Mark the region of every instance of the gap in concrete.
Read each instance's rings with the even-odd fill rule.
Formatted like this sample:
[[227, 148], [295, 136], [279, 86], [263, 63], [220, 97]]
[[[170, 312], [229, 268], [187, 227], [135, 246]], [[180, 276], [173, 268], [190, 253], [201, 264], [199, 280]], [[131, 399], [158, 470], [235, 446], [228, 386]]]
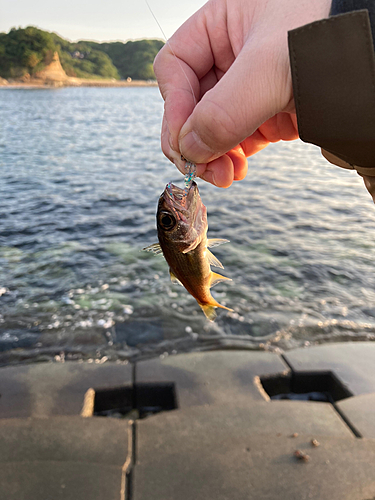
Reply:
[[314, 372], [300, 373], [292, 372], [292, 375], [278, 375], [260, 378], [263, 388], [272, 400], [283, 399], [322, 402], [328, 402], [333, 403], [351, 397], [352, 393], [348, 390], [332, 372]]
[[260, 381], [265, 391], [269, 396], [271, 400], [295, 400], [331, 403], [334, 409], [352, 432], [357, 439], [363, 437], [358, 430], [346, 417], [335, 403], [353, 396], [353, 395], [332, 372], [312, 372], [300, 373], [292, 371], [289, 375], [278, 375], [260, 378]]
[[[361, 433], [358, 430], [346, 416], [341, 410], [334, 402], [333, 405], [333, 406], [336, 411], [340, 417], [345, 423], [356, 437], [358, 438], [362, 438], [363, 437]], [[375, 498], [373, 499], [374, 500], [375, 500]]]
[[134, 476], [133, 472], [136, 461], [136, 451], [137, 447], [136, 438], [137, 436], [136, 421], [133, 421], [131, 424], [132, 439], [131, 440], [131, 459], [128, 470], [127, 469], [125, 480], [125, 486], [124, 497], [120, 500], [133, 500], [134, 482]]
[[163, 382], [161, 383], [149, 383], [135, 384], [136, 402], [136, 407], [140, 414], [140, 418], [143, 418], [149, 415], [158, 413], [164, 411], [171, 411], [178, 408], [175, 385], [173, 382]]
[[124, 488], [121, 489], [121, 500], [133, 500], [134, 492], [134, 468], [137, 459], [136, 455], [137, 449], [137, 418], [143, 418], [164, 411], [170, 411], [178, 408], [176, 388], [174, 382], [148, 383], [136, 383], [136, 365], [134, 363], [132, 373], [132, 386], [126, 386], [95, 390], [94, 405], [93, 416], [99, 416], [125, 418], [130, 418], [129, 425], [131, 425], [131, 448], [130, 452], [131, 456], [130, 462], [127, 466], [124, 479], [125, 481]]
[[[136, 420], [139, 416], [139, 414], [134, 416], [134, 418], [130, 425], [131, 425], [131, 461], [125, 477], [125, 498], [120, 500], [133, 500], [134, 492], [134, 474], [133, 472], [137, 457], [136, 458], [137, 444], [137, 433]], [[136, 380], [136, 366], [135, 362], [132, 366], [132, 406], [134, 409], [137, 408], [137, 403], [136, 392], [134, 388]]]
[[[164, 411], [170, 411], [178, 408], [175, 386], [174, 382], [162, 382], [160, 383], [148, 383], [136, 384], [132, 387], [128, 386], [99, 390], [95, 390], [94, 407], [94, 416], [116, 417], [121, 418], [129, 415], [135, 409], [138, 413], [139, 418], [141, 418]], [[130, 417], [134, 418], [135, 414]]]
[[129, 386], [95, 390], [94, 407], [93, 416], [117, 417], [122, 417], [129, 413], [133, 408], [133, 389]]

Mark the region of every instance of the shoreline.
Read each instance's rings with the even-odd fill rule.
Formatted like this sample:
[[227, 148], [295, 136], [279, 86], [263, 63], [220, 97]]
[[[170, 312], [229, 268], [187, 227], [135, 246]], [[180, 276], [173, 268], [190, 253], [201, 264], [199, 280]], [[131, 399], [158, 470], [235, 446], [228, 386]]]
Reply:
[[0, 83], [0, 89], [54, 89], [68, 87], [92, 87], [113, 88], [120, 87], [118, 88], [127, 87], [157, 87], [158, 85], [156, 81], [135, 80], [130, 82], [126, 81], [98, 80], [72, 78], [64, 81], [43, 81], [31, 80], [27, 82], [13, 81], [12, 82]]

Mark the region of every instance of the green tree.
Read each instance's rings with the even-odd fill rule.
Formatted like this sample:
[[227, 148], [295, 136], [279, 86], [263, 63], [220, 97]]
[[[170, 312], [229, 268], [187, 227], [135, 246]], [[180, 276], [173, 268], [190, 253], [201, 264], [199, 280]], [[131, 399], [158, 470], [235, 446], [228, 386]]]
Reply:
[[136, 41], [129, 41], [125, 43], [120, 42], [106, 43], [83, 42], [98, 50], [101, 50], [109, 56], [116, 67], [122, 79], [130, 78], [142, 80], [155, 79], [155, 77], [152, 66], [155, 56], [163, 46], [164, 42], [157, 40], [140, 40]]
[[39, 54], [33, 51], [31, 51], [27, 57], [27, 66], [32, 69], [35, 68], [40, 61], [40, 57]]
[[157, 53], [164, 44], [161, 40], [142, 40], [126, 42], [100, 43], [85, 41], [74, 43], [64, 39], [54, 33], [47, 32], [34, 27], [30, 26], [23, 29], [12, 28], [8, 33], [0, 33], [0, 76], [15, 78], [20, 77], [27, 73], [34, 74], [52, 61], [53, 53], [57, 50], [63, 68], [68, 75], [84, 78], [111, 78], [154, 79], [155, 77], [152, 66], [153, 61]]
[[49, 33], [45, 32], [34, 27], [28, 27], [24, 29], [18, 29], [12, 28], [8, 34], [0, 33], [0, 72], [1, 76], [15, 76], [24, 74], [28, 72], [32, 73], [38, 69], [38, 64], [47, 60], [53, 53], [55, 46], [52, 38]]

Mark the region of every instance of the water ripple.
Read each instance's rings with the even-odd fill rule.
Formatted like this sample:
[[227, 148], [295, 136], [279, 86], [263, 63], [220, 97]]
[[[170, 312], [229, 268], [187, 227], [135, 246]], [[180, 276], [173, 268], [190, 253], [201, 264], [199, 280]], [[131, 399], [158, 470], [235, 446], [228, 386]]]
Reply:
[[234, 313], [220, 313], [215, 324], [207, 323], [193, 298], [183, 288], [173, 286], [168, 280], [168, 268], [162, 257], [140, 252], [143, 247], [156, 241], [155, 213], [158, 196], [170, 180], [182, 184], [180, 176], [161, 153], [159, 139], [163, 103], [156, 88], [113, 89], [76, 89], [0, 91], [1, 120], [0, 137], [0, 362], [22, 361], [27, 358], [94, 358], [125, 359], [134, 356], [171, 353], [229, 345], [275, 350], [330, 341], [375, 339], [374, 207], [358, 176], [330, 165], [322, 159], [317, 148], [297, 142], [272, 145], [249, 160], [249, 173], [246, 179], [227, 190], [220, 190], [199, 181], [202, 198], [208, 209], [210, 237], [228, 238], [232, 243], [214, 250], [233, 282], [215, 288], [214, 294], [220, 302], [233, 307]]

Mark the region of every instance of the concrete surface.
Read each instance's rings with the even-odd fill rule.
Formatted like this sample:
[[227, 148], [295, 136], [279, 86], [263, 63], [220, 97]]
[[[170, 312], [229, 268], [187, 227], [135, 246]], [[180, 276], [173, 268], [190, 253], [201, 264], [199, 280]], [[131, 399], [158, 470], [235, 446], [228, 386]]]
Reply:
[[295, 374], [310, 372], [324, 372], [328, 371], [333, 372], [342, 383], [355, 396], [375, 392], [375, 342], [349, 342], [347, 343], [334, 343], [324, 344], [307, 348], [300, 348], [286, 352], [284, 356], [290, 366]]
[[[151, 419], [149, 423], [141, 427], [137, 461], [134, 471], [133, 500], [162, 500], [308, 500], [372, 500], [375, 495], [375, 441], [365, 440], [314, 436], [321, 444], [317, 448], [310, 446], [311, 435], [302, 435], [298, 437], [261, 435], [243, 436], [242, 432], [228, 434], [224, 432], [213, 437], [210, 431], [210, 422], [204, 427], [195, 430], [192, 424], [188, 438], [181, 425], [163, 434], [163, 442], [155, 433], [156, 429]], [[293, 454], [298, 448], [307, 453], [311, 458], [306, 462], [298, 460]], [[151, 443], [155, 454], [149, 453]]]
[[196, 431], [206, 429], [206, 438], [212, 440], [224, 433], [228, 435], [240, 433], [243, 437], [262, 434], [273, 436], [281, 433], [288, 436], [295, 433], [314, 434], [345, 437], [354, 439], [354, 435], [342, 420], [329, 403], [323, 403], [295, 401], [273, 401], [271, 402], [240, 402], [235, 406], [222, 405], [194, 407], [176, 411], [166, 412], [141, 420], [137, 423], [138, 435], [141, 436], [150, 426], [155, 432], [155, 445], [161, 446], [167, 434], [174, 432], [187, 440]]
[[123, 500], [120, 495], [122, 476], [121, 467], [101, 464], [69, 462], [54, 462], [50, 461], [34, 462], [21, 462], [2, 464], [0, 471], [0, 499], [9, 500]]
[[130, 385], [132, 384], [132, 365], [103, 364], [66, 362], [67, 363], [44, 363], [5, 367], [0, 368], [0, 418], [27, 417], [46, 417], [56, 415], [79, 415], [81, 412], [85, 393], [89, 388], [93, 387], [102, 389]]
[[[308, 500], [375, 500], [375, 342], [321, 345], [284, 354], [288, 367], [281, 355], [257, 351], [220, 351], [184, 354], [127, 365], [71, 363], [48, 363], [0, 368], [0, 500], [180, 500]], [[296, 381], [299, 392], [310, 392], [315, 380], [324, 372], [330, 372], [345, 389], [332, 402], [269, 400], [263, 387], [284, 391]], [[85, 395], [91, 387], [93, 411], [122, 418], [80, 417]], [[295, 456], [296, 449], [310, 456], [306, 461]], [[313, 446], [311, 439], [316, 439], [320, 446]]]
[[131, 459], [129, 455], [129, 440], [132, 424], [125, 420], [102, 418], [56, 417], [47, 419], [30, 418], [26, 419], [0, 419], [0, 498], [5, 500], [50, 500], [54, 499], [75, 500], [81, 499], [90, 500], [121, 500], [121, 487], [124, 482], [123, 466]]
[[257, 383], [258, 377], [280, 374], [286, 375], [290, 370], [280, 357], [276, 354], [259, 351], [217, 351], [192, 353], [176, 356], [169, 356], [165, 358], [139, 362], [136, 366], [136, 383], [161, 382], [175, 382], [178, 404], [181, 409], [197, 405], [225, 403], [229, 405], [235, 405], [241, 399], [256, 400], [264, 400], [264, 395], [260, 392]]
[[34, 418], [22, 419], [0, 419], [0, 470], [3, 463], [15, 462], [52, 461], [67, 462], [71, 461], [82, 463], [98, 463], [121, 466], [126, 462], [128, 455], [129, 422], [125, 419], [66, 417], [55, 417], [48, 419], [38, 419]]
[[346, 399], [337, 403], [338, 408], [351, 424], [355, 427], [362, 437], [371, 438], [375, 439], [375, 393], [370, 393]]

